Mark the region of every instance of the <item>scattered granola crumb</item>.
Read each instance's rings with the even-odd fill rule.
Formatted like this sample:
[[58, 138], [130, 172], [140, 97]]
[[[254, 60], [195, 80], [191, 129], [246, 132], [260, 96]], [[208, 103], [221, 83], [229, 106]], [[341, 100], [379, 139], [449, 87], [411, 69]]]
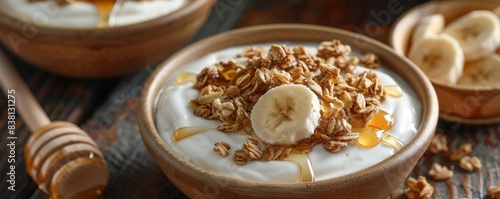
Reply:
[[488, 194], [491, 199], [500, 199], [500, 185], [496, 185], [498, 186], [490, 186], [488, 189]]
[[427, 175], [431, 176], [434, 180], [446, 180], [452, 177], [453, 177], [453, 172], [446, 167], [441, 165], [437, 163], [434, 163], [431, 168]]
[[465, 144], [463, 144], [456, 150], [450, 155], [450, 160], [455, 161], [456, 161], [467, 155], [471, 153], [472, 149], [472, 148], [471, 144], [467, 143]]
[[264, 56], [266, 52], [264, 48], [262, 47], [246, 47], [243, 52], [239, 54], [238, 53], [238, 57], [244, 57], [251, 58], [260, 56]]
[[436, 133], [433, 137], [433, 138], [428, 149], [430, 151], [435, 154], [442, 152], [446, 152], [448, 151], [447, 140], [445, 135], [440, 133]]
[[360, 61], [360, 65], [364, 66], [368, 68], [372, 68], [372, 69], [380, 67], [380, 61], [378, 57], [372, 53], [367, 53], [362, 57]]
[[467, 171], [471, 172], [475, 170], [479, 170], [482, 168], [482, 164], [479, 158], [475, 156], [472, 157], [468, 156], [463, 156], [459, 161], [459, 167]]
[[427, 182], [425, 177], [421, 176], [420, 176], [416, 179], [411, 177], [407, 179], [406, 184], [408, 186], [404, 191], [404, 195], [409, 199], [428, 199], [432, 195], [434, 191], [434, 187]]
[[229, 152], [230, 147], [231, 149], [230, 145], [224, 142], [219, 142], [214, 144], [214, 148], [213, 150], [218, 153], [222, 156], [224, 157], [228, 156]]

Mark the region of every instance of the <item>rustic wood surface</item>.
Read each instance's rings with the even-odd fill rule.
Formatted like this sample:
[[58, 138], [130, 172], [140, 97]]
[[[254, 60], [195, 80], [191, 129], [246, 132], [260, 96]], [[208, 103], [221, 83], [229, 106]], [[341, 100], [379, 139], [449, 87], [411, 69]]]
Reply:
[[[65, 120], [79, 124], [98, 144], [106, 159], [110, 174], [110, 180], [102, 198], [186, 198], [183, 194], [168, 181], [145, 148], [140, 137], [136, 123], [137, 116], [135, 110], [137, 106], [139, 93], [145, 80], [154, 69], [150, 67], [138, 73], [119, 79], [97, 80], [79, 80], [61, 77], [42, 72], [21, 61], [13, 55], [9, 55], [14, 65], [19, 66], [22, 75], [52, 120]], [[387, 26], [380, 26], [376, 35], [363, 29], [370, 21], [370, 17], [355, 15], [358, 7], [345, 0], [334, 1], [324, 0], [310, 1], [286, 0], [286, 7], [280, 7], [273, 1], [263, 1], [240, 19], [240, 15], [249, 5], [244, 1], [229, 1], [220, 1], [217, 5], [220, 12], [215, 11], [204, 28], [205, 32], [199, 35], [194, 40], [231, 28], [236, 22], [240, 27], [256, 24], [280, 22], [297, 22], [318, 24], [339, 27], [354, 31], [358, 30], [367, 35], [386, 42]], [[446, 134], [451, 151], [463, 143], [471, 143], [473, 147], [472, 155], [478, 156], [483, 161], [483, 169], [472, 173], [465, 172], [457, 166], [457, 163], [448, 160], [449, 153], [435, 155], [427, 153], [423, 156], [410, 176], [427, 176], [427, 172], [434, 161], [450, 167], [456, 173], [452, 179], [445, 181], [428, 180], [436, 189], [432, 198], [487, 198], [487, 186], [500, 184], [500, 124], [484, 125], [469, 125], [440, 121], [436, 132]], [[8, 191], [7, 174], [9, 170], [7, 162], [8, 154], [6, 97], [0, 94], [0, 163], [1, 167], [0, 198], [47, 198], [30, 178], [25, 170], [23, 155], [24, 145], [29, 134], [21, 119], [16, 119], [16, 192]], [[402, 191], [407, 187], [403, 184], [389, 197], [394, 198], [403, 198]], [[332, 20], [344, 15], [353, 20]], [[363, 5], [360, 13], [370, 9], [372, 5]], [[326, 8], [337, 8], [336, 13]], [[308, 12], [299, 8], [307, 8]], [[365, 1], [351, 1], [361, 3]], [[416, 1], [410, 1], [413, 5]]]

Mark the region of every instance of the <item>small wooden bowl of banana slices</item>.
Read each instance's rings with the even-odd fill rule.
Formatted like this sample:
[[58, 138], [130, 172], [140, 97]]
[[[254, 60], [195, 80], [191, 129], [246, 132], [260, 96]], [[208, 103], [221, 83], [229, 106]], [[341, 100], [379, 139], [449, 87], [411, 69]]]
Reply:
[[481, 1], [431, 1], [413, 8], [402, 15], [395, 23], [390, 33], [389, 42], [395, 51], [406, 56], [422, 69], [433, 84], [438, 96], [439, 101], [440, 117], [447, 120], [461, 123], [476, 124], [500, 123], [500, 3]]

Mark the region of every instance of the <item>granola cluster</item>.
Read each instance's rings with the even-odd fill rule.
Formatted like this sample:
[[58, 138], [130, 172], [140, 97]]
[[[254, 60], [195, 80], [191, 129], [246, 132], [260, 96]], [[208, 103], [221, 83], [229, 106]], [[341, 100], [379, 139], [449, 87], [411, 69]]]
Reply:
[[[482, 169], [482, 164], [479, 158], [475, 156], [469, 156], [472, 151], [472, 145], [468, 143], [464, 143], [456, 149], [452, 151], [448, 158], [450, 161], [457, 162], [458, 166], [465, 171], [471, 172]], [[432, 185], [428, 184], [424, 176], [419, 176], [417, 181], [416, 179], [410, 177], [407, 181], [408, 188], [404, 191], [405, 196], [410, 199], [417, 198], [428, 198], [432, 193], [433, 189]], [[437, 163], [434, 163], [428, 172], [428, 176], [437, 181], [447, 180], [453, 177], [453, 171]], [[448, 152], [448, 143], [445, 135], [441, 133], [436, 133], [433, 138], [427, 150], [434, 154], [438, 154], [442, 152]], [[490, 198], [500, 198], [500, 186], [490, 186], [488, 190]]]
[[428, 183], [425, 177], [421, 176], [420, 175], [417, 179], [410, 177], [406, 182], [407, 187], [404, 191], [405, 196], [409, 199], [426, 199], [430, 198], [434, 191], [434, 187]]
[[[234, 152], [233, 159], [238, 164], [245, 164], [249, 160], [280, 160], [286, 158], [293, 148], [300, 153], [307, 153], [311, 151], [313, 146], [320, 144], [329, 152], [336, 152], [358, 139], [359, 134], [351, 131], [352, 127], [365, 127], [371, 119], [380, 109], [380, 104], [386, 97], [385, 90], [375, 72], [368, 70], [359, 74], [353, 74], [361, 58], [355, 57], [350, 57], [351, 48], [337, 40], [320, 43], [317, 55], [311, 54], [305, 47], [301, 46], [290, 48], [284, 45], [272, 45], [267, 52], [262, 48], [249, 47], [238, 57], [247, 58], [246, 63], [233, 60], [223, 61], [202, 70], [198, 75], [194, 87], [200, 91], [200, 96], [190, 102], [190, 107], [194, 110], [194, 114], [207, 119], [220, 121], [217, 129], [224, 132], [231, 132], [242, 131], [249, 135], [242, 147]], [[279, 86], [288, 84], [301, 84], [307, 86], [319, 97], [321, 105], [321, 117], [313, 135], [292, 146], [283, 146], [267, 144], [254, 135], [250, 119], [251, 110], [260, 97], [270, 89]], [[378, 66], [379, 61], [373, 54], [362, 58], [363, 62], [373, 67]]]
[[488, 194], [491, 199], [500, 199], [500, 185], [496, 186], [490, 186], [488, 189]]
[[446, 180], [452, 177], [453, 177], [453, 172], [446, 167], [441, 165], [437, 163], [434, 163], [428, 173], [434, 180]]

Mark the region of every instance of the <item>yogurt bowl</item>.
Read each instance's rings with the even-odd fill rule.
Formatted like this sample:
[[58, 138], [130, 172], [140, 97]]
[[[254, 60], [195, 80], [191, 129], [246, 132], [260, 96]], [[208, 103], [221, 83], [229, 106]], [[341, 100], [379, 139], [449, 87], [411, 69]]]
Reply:
[[[163, 171], [176, 186], [189, 197], [216, 198], [381, 198], [388, 196], [405, 179], [427, 147], [437, 124], [437, 99], [430, 83], [419, 69], [405, 58], [399, 56], [386, 46], [367, 37], [336, 29], [310, 25], [274, 24], [240, 29], [220, 34], [194, 44], [178, 52], [164, 62], [152, 75], [144, 87], [138, 122], [144, 143]], [[231, 134], [213, 130], [180, 139], [173, 134], [180, 128], [194, 126], [217, 126], [217, 121], [211, 121], [193, 115], [188, 105], [190, 101], [198, 95], [191, 82], [185, 83], [185, 74], [199, 73], [203, 68], [225, 60], [233, 59], [247, 46], [257, 46], [268, 47], [274, 44], [284, 44], [291, 47], [302, 45], [314, 54], [316, 45], [323, 41], [331, 41], [337, 39], [350, 46], [355, 53], [364, 54], [370, 52], [379, 57], [383, 66], [375, 71], [379, 76], [383, 85], [398, 85], [403, 91], [402, 98], [386, 99], [380, 107], [395, 119], [392, 129], [387, 131], [388, 136], [400, 140], [404, 146], [394, 148], [380, 144], [369, 147], [353, 144], [336, 153], [327, 152], [317, 145], [308, 154], [306, 163], [274, 160], [270, 161], [259, 160], [249, 161], [244, 165], [236, 164], [231, 157], [249, 136], [235, 133]], [[212, 151], [214, 142], [224, 141], [231, 145], [228, 157], [223, 157]]]
[[[9, 0], [0, 2], [0, 42], [14, 53], [31, 64], [48, 71], [67, 76], [86, 78], [99, 78], [116, 76], [136, 71], [158, 62], [163, 59], [170, 53], [178, 48], [195, 34], [202, 25], [210, 12], [215, 0], [183, 0], [142, 2], [126, 1], [116, 13], [115, 22], [108, 26], [98, 26], [100, 20], [95, 6], [105, 7], [110, 5], [101, 5], [78, 1], [59, 7], [51, 2], [43, 2], [29, 3], [25, 0], [17, 1]], [[111, 1], [95, 1], [100, 4]]]

